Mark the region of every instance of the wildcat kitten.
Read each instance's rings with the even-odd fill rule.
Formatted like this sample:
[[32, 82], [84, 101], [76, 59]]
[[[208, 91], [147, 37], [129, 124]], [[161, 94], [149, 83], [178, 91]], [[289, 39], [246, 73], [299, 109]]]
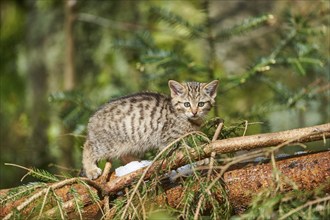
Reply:
[[218, 84], [218, 79], [209, 83], [189, 82], [182, 84], [173, 80], [169, 80], [168, 84], [170, 89], [171, 95], [170, 97], [160, 94], [147, 92], [134, 94], [111, 101], [98, 110], [90, 119], [88, 125], [87, 139], [84, 145], [82, 164], [86, 175], [90, 179], [95, 179], [100, 176], [102, 170], [97, 167], [97, 162], [102, 159], [111, 159], [129, 155], [135, 155], [139, 156], [149, 149], [157, 148], [161, 149], [167, 146], [172, 141], [189, 132], [198, 130], [203, 121], [203, 117], [208, 113], [215, 102], [216, 92]]

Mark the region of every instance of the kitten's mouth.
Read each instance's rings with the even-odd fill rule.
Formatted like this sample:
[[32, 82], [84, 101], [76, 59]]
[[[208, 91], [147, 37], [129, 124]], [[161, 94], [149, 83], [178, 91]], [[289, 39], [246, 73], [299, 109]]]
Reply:
[[201, 117], [197, 116], [192, 116], [188, 118], [191, 120], [197, 120]]

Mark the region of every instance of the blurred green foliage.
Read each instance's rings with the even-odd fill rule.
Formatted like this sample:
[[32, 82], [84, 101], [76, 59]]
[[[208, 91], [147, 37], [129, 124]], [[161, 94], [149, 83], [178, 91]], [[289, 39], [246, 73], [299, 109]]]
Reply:
[[[1, 34], [0, 93], [1, 141], [0, 188], [18, 185], [22, 174], [18, 169], [4, 166], [4, 162], [16, 163], [28, 167], [37, 167], [41, 169], [58, 169], [64, 173], [71, 173], [80, 168], [81, 149], [89, 116], [100, 106], [112, 98], [143, 90], [148, 90], [168, 93], [167, 82], [171, 78], [180, 81], [207, 81], [220, 79], [216, 110], [209, 115], [224, 118], [227, 126], [245, 121], [258, 122], [248, 127], [247, 134], [282, 130], [319, 124], [329, 122], [329, 50], [329, 17], [330, 7], [328, 1], [273, 1], [269, 2], [227, 1], [142, 1], [97, 1], [84, 0], [74, 1], [74, 21], [73, 32], [74, 48], [75, 88], [71, 91], [65, 91], [64, 86], [66, 59], [66, 42], [64, 1], [49, 0], [21, 1], [1, 0]], [[72, 142], [64, 141], [68, 136]]]

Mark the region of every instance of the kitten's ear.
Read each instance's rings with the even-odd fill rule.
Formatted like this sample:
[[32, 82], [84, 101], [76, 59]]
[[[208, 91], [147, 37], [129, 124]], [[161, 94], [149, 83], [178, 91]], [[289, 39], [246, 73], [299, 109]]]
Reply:
[[204, 92], [214, 99], [216, 97], [217, 93], [217, 89], [219, 81], [217, 80], [215, 80], [205, 85], [203, 89], [204, 89]]
[[183, 95], [185, 91], [185, 89], [183, 85], [178, 82], [173, 80], [169, 80], [168, 83], [168, 85], [170, 89], [171, 93], [171, 97]]

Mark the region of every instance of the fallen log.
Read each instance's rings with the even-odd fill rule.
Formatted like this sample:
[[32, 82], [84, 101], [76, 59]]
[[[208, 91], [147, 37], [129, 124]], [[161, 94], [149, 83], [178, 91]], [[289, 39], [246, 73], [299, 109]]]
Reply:
[[[300, 190], [314, 190], [322, 186], [324, 187], [324, 193], [330, 193], [330, 151], [304, 155], [282, 160], [276, 162], [276, 167], [282, 175], [280, 181], [282, 192], [286, 192], [292, 190], [294, 183], [298, 188]], [[267, 163], [245, 167], [225, 172], [223, 177], [223, 181], [228, 189], [229, 200], [236, 213], [241, 213], [246, 210], [251, 201], [253, 195], [255, 195], [265, 189], [272, 189], [276, 183], [274, 182], [273, 171], [273, 167], [271, 163]], [[181, 186], [176, 186], [166, 191], [166, 202], [173, 208], [178, 207], [183, 197], [184, 188]], [[192, 189], [198, 189], [198, 187], [192, 187]], [[164, 200], [158, 200], [164, 202]]]
[[[225, 153], [240, 150], [248, 150], [253, 148], [257, 148], [277, 145], [326, 139], [330, 137], [330, 123], [326, 124], [305, 128], [273, 133], [259, 135], [255, 135], [237, 138], [232, 138], [224, 140], [215, 141], [206, 146], [203, 153], [192, 151], [190, 152], [192, 161], [208, 157], [212, 152], [221, 153]], [[99, 193], [102, 199], [97, 205], [92, 201], [92, 197], [86, 196], [86, 190], [82, 189], [82, 184], [78, 184], [73, 181], [64, 180], [70, 182], [70, 188], [73, 188], [83, 196], [84, 215], [91, 217], [95, 216], [104, 202], [103, 195], [114, 195], [134, 181], [138, 180], [142, 175], [144, 180], [150, 178], [154, 172], [167, 166], [174, 169], [183, 165], [189, 162], [186, 158], [183, 152], [177, 152], [172, 156], [171, 161], [167, 160], [163, 161], [157, 161], [151, 166], [145, 169], [141, 169], [127, 175], [113, 179], [108, 182], [103, 182], [95, 181], [94, 187], [91, 183], [92, 190]], [[310, 181], [317, 183], [317, 186], [328, 181], [330, 168], [328, 166], [330, 157], [329, 152], [320, 153], [321, 160], [316, 159], [313, 163], [306, 163], [305, 170], [313, 170], [319, 174], [315, 176], [304, 173], [304, 176], [310, 176]], [[32, 202], [25, 207], [21, 205], [29, 199], [25, 197], [16, 201], [5, 203], [1, 206], [0, 213], [0, 218], [9, 219], [13, 214], [14, 209], [20, 206], [23, 213], [28, 213], [32, 209], [34, 204]], [[69, 196], [69, 188], [65, 187], [58, 188], [54, 188], [56, 194], [67, 205], [63, 207], [63, 212], [70, 212], [75, 215], [72, 210], [75, 210]], [[238, 211], [248, 203], [249, 199], [246, 199], [244, 203], [235, 200], [235, 198], [240, 198], [242, 195], [235, 197], [231, 197]], [[228, 177], [229, 173], [235, 171], [229, 171], [224, 173], [229, 185], [239, 184], [234, 182]], [[255, 184], [263, 186], [263, 182], [258, 181], [259, 176], [262, 177], [257, 173], [249, 173], [257, 178], [254, 180], [260, 182]], [[302, 165], [296, 166], [291, 162], [292, 174], [301, 172], [295, 171]], [[54, 208], [56, 205], [51, 209], [45, 210], [50, 217], [55, 213]], [[8, 190], [1, 190], [0, 193], [1, 196], [5, 195]], [[241, 171], [237, 170], [238, 174], [234, 174], [240, 176], [240, 172], [248, 172], [247, 170]], [[261, 169], [261, 172], [271, 173], [271, 171], [265, 171]], [[77, 183], [83, 179], [75, 178]], [[315, 164], [324, 164], [321, 166], [315, 167]], [[41, 193], [42, 196], [47, 191], [45, 191]], [[264, 181], [268, 184], [269, 179]], [[168, 191], [168, 195], [171, 196], [170, 191]], [[296, 164], [301, 164], [298, 160]], [[272, 170], [270, 166], [267, 170]], [[254, 181], [246, 179], [252, 183]], [[243, 186], [236, 185], [238, 188]], [[301, 156], [299, 160], [305, 157]], [[303, 182], [303, 186], [307, 182]], [[41, 192], [37, 190], [35, 193]], [[261, 145], [257, 140], [260, 140]], [[306, 177], [305, 181], [309, 180]]]
[[[330, 193], [330, 151], [303, 155], [281, 160], [276, 162], [276, 167], [281, 173], [281, 188], [283, 192], [292, 190], [293, 183], [301, 190], [313, 190], [323, 186], [324, 193]], [[251, 200], [252, 196], [265, 189], [269, 189], [275, 185], [273, 174], [273, 167], [271, 163], [264, 163], [266, 164], [250, 165], [225, 172], [222, 179], [228, 190], [228, 198], [236, 214], [241, 213], [246, 210]], [[86, 187], [81, 184], [73, 184], [54, 190], [58, 197], [62, 199], [64, 203], [62, 207], [64, 212], [71, 218], [76, 218], [79, 216], [75, 209], [75, 205], [70, 194], [70, 189], [73, 188], [81, 195], [81, 201], [84, 205], [82, 216], [85, 218], [93, 218], [100, 214], [100, 209], [104, 203], [104, 198], [97, 203], [94, 202], [90, 196]], [[159, 195], [155, 200], [160, 205], [167, 204], [174, 208], [180, 208], [180, 204], [183, 197], [185, 189], [181, 185], [177, 185], [166, 190], [164, 194]], [[0, 217], [3, 218], [20, 204], [16, 202], [6, 205], [0, 209]], [[55, 204], [54, 207], [46, 211], [42, 216], [53, 217], [58, 211]], [[23, 213], [28, 214], [34, 206], [26, 208]], [[198, 184], [190, 190], [195, 190], [198, 195]], [[96, 189], [92, 190], [96, 193]]]

